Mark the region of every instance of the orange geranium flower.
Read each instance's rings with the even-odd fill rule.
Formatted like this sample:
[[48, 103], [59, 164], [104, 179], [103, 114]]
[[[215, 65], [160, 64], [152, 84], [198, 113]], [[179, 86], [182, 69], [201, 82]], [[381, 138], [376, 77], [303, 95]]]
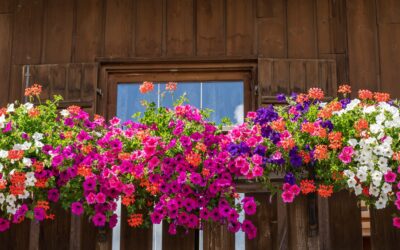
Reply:
[[67, 108], [67, 109], [71, 114], [75, 114], [75, 115], [79, 113], [81, 109], [81, 107], [74, 105], [72, 105]]
[[338, 91], [338, 92], [343, 94], [347, 94], [351, 93], [351, 86], [346, 84], [342, 84], [344, 85], [340, 85]]
[[142, 83], [139, 88], [139, 91], [143, 94], [153, 91], [154, 87], [153, 83], [151, 82], [146, 81]]
[[317, 145], [314, 151], [314, 158], [318, 160], [322, 160], [327, 159], [328, 155], [328, 147], [325, 145]]
[[318, 194], [322, 197], [327, 198], [331, 196], [333, 192], [333, 186], [331, 185], [320, 185], [318, 189]]
[[289, 137], [290, 138], [287, 138], [280, 143], [282, 143], [282, 147], [286, 150], [291, 150], [295, 145], [295, 140], [293, 138]]
[[123, 160], [129, 160], [131, 155], [129, 155], [131, 154], [126, 152], [122, 152], [118, 154], [118, 159]]
[[46, 187], [47, 179], [37, 179], [35, 183], [35, 187], [40, 188], [44, 188]]
[[210, 174], [210, 170], [206, 168], [203, 168], [201, 174], [205, 177], [209, 176]]
[[33, 118], [39, 116], [40, 112], [40, 111], [39, 109], [35, 107], [36, 108], [31, 108], [33, 109], [29, 110], [28, 114], [30, 118], [31, 117]]
[[0, 179], [0, 190], [2, 190], [6, 188], [7, 182], [5, 179]]
[[355, 122], [354, 127], [357, 131], [358, 132], [360, 132], [364, 130], [367, 130], [369, 127], [368, 121], [366, 119], [362, 119], [363, 118], [359, 119], [359, 120]]
[[318, 88], [310, 88], [308, 91], [308, 97], [313, 99], [322, 100], [324, 97], [324, 93], [322, 89]]
[[175, 91], [177, 88], [177, 82], [168, 82], [166, 85], [166, 90], [169, 91]]
[[298, 94], [296, 98], [296, 102], [302, 104], [306, 101], [310, 100], [309, 99], [307, 95], [305, 94]]
[[271, 122], [271, 128], [276, 131], [281, 132], [283, 132], [285, 129], [285, 121], [282, 119], [279, 120]]
[[300, 184], [301, 192], [304, 194], [308, 194], [316, 191], [316, 187], [314, 183], [314, 180], [302, 180]]
[[86, 177], [92, 175], [92, 170], [89, 168], [83, 165], [79, 165], [78, 167], [77, 174], [81, 176]]
[[135, 196], [131, 195], [133, 196], [124, 196], [121, 201], [122, 204], [126, 206], [128, 206], [134, 203], [135, 201]]
[[330, 133], [329, 132], [328, 138], [330, 142], [329, 148], [330, 147], [332, 149], [340, 149], [342, 146], [342, 133], [340, 132], [334, 131]]
[[8, 114], [7, 113], [7, 108], [1, 108], [0, 111], [0, 116]]
[[46, 201], [40, 200], [42, 201], [38, 201], [35, 207], [38, 208], [42, 208], [46, 211], [50, 209], [49, 203], [50, 202]]
[[309, 122], [304, 122], [306, 123], [303, 123], [301, 127], [301, 131], [305, 133], [314, 134], [315, 130], [315, 127], [313, 123]]
[[131, 227], [137, 227], [141, 225], [142, 225], [143, 221], [143, 215], [141, 214], [132, 214], [129, 216], [128, 223]]
[[197, 144], [195, 148], [200, 151], [203, 152], [205, 152], [207, 150], [207, 146], [204, 144], [200, 142], [198, 143]]
[[196, 167], [200, 165], [202, 160], [200, 154], [194, 152], [190, 152], [186, 157], [186, 160], [192, 165]]
[[309, 153], [303, 150], [302, 149], [299, 153], [299, 154], [302, 158], [304, 163], [306, 163], [306, 164], [310, 162], [311, 161], [311, 157]]
[[34, 85], [25, 89], [25, 96], [39, 96], [42, 91], [42, 86], [38, 84], [32, 84]]
[[22, 159], [24, 155], [24, 151], [20, 150], [9, 150], [8, 153], [8, 159], [13, 160], [18, 160]]
[[358, 93], [359, 99], [364, 100], [372, 99], [373, 97], [373, 93], [371, 91], [367, 90], [359, 90]]
[[92, 149], [92, 145], [83, 145], [82, 148], [82, 152], [85, 154], [89, 154], [90, 153]]
[[400, 161], [400, 151], [396, 152], [395, 152], [392, 157], [394, 159], [392, 160], [399, 161]]
[[378, 102], [386, 102], [390, 100], [390, 95], [389, 93], [375, 92], [374, 95], [374, 99]]
[[37, 161], [36, 160], [33, 164], [33, 168], [35, 169], [35, 172], [40, 172], [44, 169], [44, 165], [43, 162]]
[[14, 195], [18, 195], [23, 194], [25, 190], [25, 186], [26, 174], [21, 172], [14, 172], [11, 176], [10, 181], [12, 185], [10, 187], [10, 193]]

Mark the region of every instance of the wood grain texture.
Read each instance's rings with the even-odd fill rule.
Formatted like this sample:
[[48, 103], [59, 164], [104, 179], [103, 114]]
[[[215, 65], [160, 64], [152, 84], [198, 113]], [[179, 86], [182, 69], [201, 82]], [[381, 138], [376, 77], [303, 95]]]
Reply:
[[377, 40], [376, 11], [375, 0], [355, 0], [353, 1], [347, 1], [347, 24], [348, 28], [347, 33], [348, 39], [349, 73], [350, 83], [353, 87], [354, 90], [365, 89], [377, 90], [379, 87], [379, 56], [377, 52], [378, 47]]
[[[104, 56], [111, 57], [120, 57], [122, 58], [132, 56], [131, 52], [132, 40], [132, 20], [133, 10], [132, 5], [133, 1], [129, 0], [106, 0], [106, 9], [105, 36], [105, 41]], [[149, 33], [153, 31], [148, 30]]]
[[251, 220], [257, 228], [257, 237], [251, 240], [246, 240], [246, 250], [269, 249], [277, 249], [278, 244], [277, 235], [278, 226], [277, 217], [277, 208], [276, 195], [272, 197], [266, 193], [249, 193], [245, 195], [247, 196], [254, 197], [259, 204], [256, 214], [252, 216], [247, 216], [247, 219]]
[[169, 227], [168, 223], [163, 222], [162, 244], [162, 249], [165, 250], [188, 250], [195, 249], [195, 244], [196, 240], [195, 240], [197, 232], [196, 231], [191, 229], [189, 230], [182, 230], [184, 229], [178, 227], [177, 229], [177, 233], [176, 235], [172, 235], [168, 233], [168, 227]]
[[371, 220], [371, 244], [373, 250], [383, 249], [388, 250], [394, 250], [400, 248], [400, 244], [399, 240], [400, 236], [400, 231], [392, 225], [392, 221], [393, 215], [398, 211], [394, 205], [390, 205], [390, 206], [384, 209], [378, 210], [374, 208], [370, 208]]
[[2, 250], [24, 250], [29, 249], [29, 245], [30, 241], [29, 242], [30, 226], [30, 220], [26, 220], [20, 224], [12, 224], [10, 229], [8, 231], [0, 233], [0, 243], [1, 241], [0, 248]]
[[198, 56], [210, 56], [225, 55], [225, 9], [224, 0], [203, 0], [201, 1], [196, 1], [196, 15], [197, 19], [196, 24], [196, 37], [197, 41], [196, 54]]
[[0, 43], [0, 77], [1, 81], [0, 86], [1, 89], [0, 94], [0, 106], [4, 106], [8, 102], [9, 88], [10, 83], [11, 57], [12, 35], [12, 14], [0, 14], [0, 32], [1, 36]]
[[14, 0], [4, 0], [0, 1], [0, 13], [12, 13], [14, 10], [16, 3], [16, 1]]
[[308, 244], [308, 220], [307, 199], [305, 196], [300, 196], [295, 198], [294, 202], [288, 205], [288, 223], [289, 221], [288, 227], [289, 249], [294, 250], [305, 250], [309, 249]]
[[194, 54], [194, 41], [193, 37], [194, 31], [194, 24], [193, 26], [194, 18], [194, 13], [193, 0], [168, 0], [166, 7], [166, 48], [167, 56], [190, 56]]
[[317, 41], [315, 13], [315, 0], [287, 0], [287, 15], [288, 57], [291, 58], [316, 58], [318, 50], [316, 45]]
[[70, 212], [66, 212], [60, 205], [56, 205], [53, 211], [55, 215], [56, 219], [54, 220], [46, 220], [40, 224], [39, 247], [40, 250], [52, 250], [56, 249], [61, 250], [69, 250], [70, 239], [70, 235], [71, 217]]
[[226, 27], [226, 44], [226, 55], [254, 55], [254, 25], [255, 21], [254, 4], [254, 0], [226, 0]]
[[[149, 57], [160, 57], [162, 53], [162, 41], [163, 31], [163, 15], [162, 0], [136, 0], [135, 25], [135, 46], [136, 56]], [[149, 32], [150, 29], [153, 32]]]
[[203, 228], [204, 233], [203, 234], [203, 249], [206, 250], [230, 250], [235, 248], [235, 239], [234, 234], [228, 231], [227, 226], [225, 225], [220, 225], [216, 223], [212, 222], [206, 222]]
[[329, 221], [330, 225], [329, 230], [330, 245], [331, 249], [335, 249], [352, 250], [363, 249], [362, 241], [361, 218], [361, 212], [360, 208], [357, 203], [357, 200], [354, 195], [346, 191], [342, 191], [332, 195], [329, 199]]
[[43, 25], [42, 25], [44, 5], [42, 0], [20, 0], [14, 13], [13, 38], [12, 54], [13, 56], [12, 62], [15, 64], [37, 64], [41, 62], [42, 36]]
[[67, 63], [71, 61], [71, 58], [73, 46], [72, 35], [73, 37], [74, 13], [74, 1], [56, 0], [47, 0], [45, 5], [43, 43], [42, 58], [42, 63]]
[[127, 220], [127, 213], [126, 209], [122, 209], [121, 224], [121, 241], [120, 250], [152, 250], [152, 245], [153, 227], [151, 226], [148, 228], [133, 228], [128, 225]]
[[104, 19], [103, 10], [103, 0], [87, 0], [83, 1], [77, 1], [76, 12], [76, 34], [74, 34], [75, 38], [75, 48], [73, 52], [73, 62], [94, 62], [96, 57], [101, 56], [101, 51], [102, 39], [104, 39], [102, 31], [103, 17]]
[[287, 57], [287, 41], [286, 24], [287, 26], [286, 17], [286, 1], [282, 0], [258, 0], [257, 11], [259, 17], [263, 17], [257, 20], [258, 42], [257, 40], [258, 48], [258, 53], [259, 57], [283, 58]]

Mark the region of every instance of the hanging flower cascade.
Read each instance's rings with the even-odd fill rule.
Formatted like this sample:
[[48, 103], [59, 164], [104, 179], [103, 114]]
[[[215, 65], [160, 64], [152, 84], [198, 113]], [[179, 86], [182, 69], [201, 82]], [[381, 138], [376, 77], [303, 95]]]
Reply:
[[[349, 85], [340, 86], [339, 93], [344, 97], [325, 102], [324, 91], [313, 87], [305, 94], [279, 95], [278, 99], [285, 105], [264, 107], [247, 114], [246, 122], [236, 126], [226, 133], [206, 119], [206, 113], [184, 103], [184, 99], [180, 99], [173, 108], [160, 107], [144, 102], [146, 110], [138, 122], [130, 121], [122, 122], [116, 117], [107, 122], [100, 115], [91, 119], [88, 113], [76, 105], [60, 111], [57, 106], [62, 99], [58, 95], [42, 104], [40, 98], [41, 86], [36, 84], [24, 91], [30, 102], [23, 104], [16, 102], [0, 110], [0, 232], [27, 219], [39, 221], [56, 218], [52, 211], [55, 202], [76, 215], [87, 215], [95, 226], [112, 228], [117, 224], [118, 218], [116, 211], [119, 198], [128, 212], [128, 224], [133, 227], [144, 227], [164, 221], [169, 224], [169, 233], [176, 234], [178, 229], [186, 230], [203, 228], [204, 224], [211, 221], [226, 225], [231, 232], [244, 231], [250, 240], [257, 236], [257, 229], [249, 219], [238, 219], [242, 210], [248, 216], [256, 213], [256, 201], [251, 197], [240, 199], [236, 185], [238, 179], [262, 182], [273, 192], [279, 192], [284, 202], [293, 202], [296, 196], [317, 193], [323, 197], [330, 197], [334, 191], [349, 189], [368, 204], [380, 209], [394, 203], [400, 211], [399, 173], [400, 147], [399, 143], [400, 127], [399, 102], [390, 100], [389, 94], [360, 90], [358, 98], [350, 100], [347, 96], [352, 92]], [[270, 182], [270, 173], [284, 174], [284, 184], [280, 187]], [[152, 82], [144, 82], [139, 89], [144, 94], [155, 90]], [[167, 83], [165, 92], [174, 92], [177, 87], [176, 82]], [[394, 217], [393, 225], [400, 228], [400, 217]]]

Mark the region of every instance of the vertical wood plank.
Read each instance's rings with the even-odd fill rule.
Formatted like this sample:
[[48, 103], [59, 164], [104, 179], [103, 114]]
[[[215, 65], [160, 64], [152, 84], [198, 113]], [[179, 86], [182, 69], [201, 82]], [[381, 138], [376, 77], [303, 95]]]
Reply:
[[152, 250], [152, 240], [153, 230], [152, 225], [148, 228], [139, 229], [130, 227], [127, 222], [127, 213], [126, 208], [122, 209], [121, 222], [121, 241], [120, 250]]
[[298, 60], [290, 63], [290, 68], [289, 75], [290, 79], [289, 80], [290, 92], [300, 93], [301, 92], [305, 92], [306, 90], [306, 81], [305, 62], [300, 60]]
[[259, 204], [257, 208], [257, 213], [252, 216], [248, 216], [257, 228], [257, 235], [255, 239], [250, 240], [246, 240], [246, 250], [269, 249], [277, 249], [277, 232], [278, 228], [277, 221], [277, 207], [276, 196], [271, 197], [269, 194], [263, 193], [249, 193], [245, 195], [247, 196], [254, 197]]
[[316, 0], [316, 13], [317, 25], [318, 45], [318, 54], [328, 54], [333, 53], [333, 38], [331, 20], [332, 20], [331, 11], [331, 0]]
[[196, 15], [197, 19], [196, 23], [197, 27], [196, 40], [197, 46], [196, 55], [201, 56], [210, 56], [225, 55], [225, 9], [224, 0], [203, 0], [201, 1], [196, 1]]
[[66, 93], [65, 98], [68, 100], [75, 101], [79, 101], [81, 97], [81, 86], [82, 78], [84, 73], [82, 68], [83, 68], [81, 64], [73, 64], [68, 67], [67, 73], [68, 75], [68, 80], [66, 89]]
[[193, 37], [194, 27], [193, 23], [194, 21], [193, 4], [193, 0], [168, 0], [167, 3], [167, 13], [166, 28], [167, 26], [166, 42], [167, 56], [189, 56], [193, 55], [194, 44]]
[[75, 62], [93, 62], [97, 56], [101, 56], [101, 47], [103, 36], [102, 32], [103, 10], [103, 0], [87, 0], [83, 1], [77, 1], [76, 18], [76, 45], [73, 58]]
[[259, 59], [258, 62], [258, 82], [260, 90], [260, 96], [264, 96], [268, 95], [271, 91], [272, 79], [272, 65], [273, 67], [271, 60], [265, 59]]
[[317, 58], [316, 24], [315, 17], [315, 0], [287, 0], [287, 18], [288, 40], [288, 58]]
[[81, 240], [80, 244], [81, 246], [81, 250], [87, 250], [85, 249], [91, 250], [95, 250], [96, 248], [98, 238], [97, 235], [98, 231], [87, 216], [83, 216], [81, 220]]
[[392, 225], [392, 215], [396, 213], [397, 209], [394, 205], [392, 205], [384, 209], [378, 210], [374, 208], [370, 208], [371, 218], [371, 245], [373, 250], [383, 249], [387, 250], [391, 250], [400, 249], [400, 241], [399, 243], [400, 235], [400, 230]]
[[[72, 42], [74, 18], [74, 1], [56, 0], [47, 0], [45, 7], [45, 21], [44, 26], [42, 63], [66, 63], [71, 61], [72, 49], [73, 44]], [[33, 35], [38, 36], [38, 33]]]
[[191, 229], [187, 231], [183, 230], [178, 227], [176, 235], [170, 235], [168, 232], [168, 227], [169, 227], [168, 223], [163, 223], [162, 245], [162, 249], [165, 250], [183, 250], [194, 249], [195, 243], [196, 231]]
[[161, 56], [162, 40], [162, 21], [163, 23], [162, 14], [162, 0], [136, 0], [136, 9], [135, 32], [136, 30], [135, 39], [135, 46], [136, 56], [149, 57], [157, 57]]
[[17, 6], [14, 16], [13, 40], [12, 53], [13, 57], [12, 62], [15, 64], [37, 64], [41, 62], [42, 30], [42, 22], [44, 5], [43, 4], [43, 0], [21, 0]]
[[0, 13], [12, 13], [14, 11], [15, 5], [16, 4], [15, 0], [4, 0], [0, 1]]
[[9, 95], [10, 74], [11, 66], [10, 68], [11, 60], [11, 54], [12, 32], [12, 14], [0, 14], [0, 32], [1, 36], [0, 43], [0, 77], [1, 81], [0, 86], [1, 90], [0, 93], [0, 107], [5, 105], [8, 101]]
[[277, 226], [277, 240], [276, 249], [288, 249], [289, 236], [288, 223], [288, 211], [286, 203], [285, 204], [281, 198], [282, 197], [277, 197]]
[[[132, 21], [131, 23], [133, 13], [132, 2], [134, 1], [128, 0], [107, 0], [106, 4], [107, 8], [106, 12], [105, 33], [105, 41], [104, 56], [109, 57], [129, 57], [131, 52], [132, 38]], [[147, 32], [151, 33], [154, 30], [150, 29]], [[145, 17], [150, 19], [150, 16]]]
[[307, 197], [303, 196], [296, 197], [294, 202], [288, 205], [288, 211], [289, 233], [289, 249], [294, 250], [304, 250], [308, 249], [308, 218], [307, 201]]
[[56, 249], [61, 250], [69, 250], [70, 236], [71, 216], [70, 212], [65, 211], [60, 205], [56, 205], [53, 211], [55, 215], [55, 220], [47, 220], [41, 223], [40, 227], [39, 246], [39, 250], [52, 250]]
[[377, 52], [377, 33], [375, 0], [354, 0], [352, 1], [347, 1], [347, 17], [348, 29], [347, 34], [348, 38], [349, 60], [349, 74], [350, 82], [356, 92], [359, 88], [366, 89], [377, 90], [379, 86], [379, 58]]
[[229, 232], [226, 225], [220, 225], [214, 222], [206, 222], [203, 228], [204, 233], [203, 234], [203, 250], [230, 250], [235, 248], [235, 237], [233, 233]]
[[49, 76], [48, 76], [52, 91], [51, 92], [51, 96], [56, 95], [66, 96], [66, 92], [67, 88], [66, 83], [66, 67], [62, 65], [51, 65], [53, 66], [49, 66]]
[[20, 224], [12, 224], [10, 229], [8, 231], [0, 233], [0, 243], [1, 241], [0, 248], [2, 250], [7, 250], [11, 249], [16, 250], [23, 250], [30, 249], [29, 246], [30, 223], [30, 222], [32, 222], [28, 219], [26, 220]]
[[390, 93], [395, 98], [400, 97], [400, 87], [398, 83], [399, 79], [400, 65], [400, 48], [398, 44], [400, 40], [400, 20], [399, 15], [395, 15], [396, 11], [400, 10], [400, 2], [396, 1], [377, 1], [379, 13], [378, 20], [379, 18], [379, 44], [381, 76], [381, 90]]
[[361, 220], [361, 211], [359, 206], [358, 206], [356, 197], [352, 194], [346, 191], [342, 191], [334, 194], [329, 198], [329, 210], [330, 236], [330, 243], [331, 249], [341, 249], [345, 250], [347, 249], [352, 250], [363, 249], [362, 237]]
[[285, 58], [287, 55], [286, 23], [286, 1], [282, 0], [259, 0], [257, 7], [257, 12], [260, 17], [257, 21], [258, 36], [258, 53], [259, 57]]
[[226, 54], [239, 56], [240, 55], [253, 55], [254, 37], [255, 39], [254, 30], [254, 20], [255, 16], [254, 9], [254, 0], [226, 0], [227, 15], [226, 20], [226, 33]]
[[272, 68], [272, 77], [271, 88], [270, 86], [271, 92], [269, 93], [273, 96], [282, 93], [290, 94], [290, 87], [289, 83], [290, 79], [290, 62], [285, 60], [275, 60], [277, 61], [273, 61]]

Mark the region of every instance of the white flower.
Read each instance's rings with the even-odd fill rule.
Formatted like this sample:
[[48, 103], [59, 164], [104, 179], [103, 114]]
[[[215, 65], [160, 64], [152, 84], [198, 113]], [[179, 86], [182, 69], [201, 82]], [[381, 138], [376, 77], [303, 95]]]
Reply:
[[35, 132], [32, 137], [34, 140], [39, 141], [43, 139], [43, 134], [41, 133]]
[[4, 128], [5, 126], [6, 119], [5, 118], [4, 114], [0, 116], [0, 128]]
[[1, 162], [0, 164], [0, 173], [3, 171], [4, 167], [4, 166]]
[[370, 127], [370, 131], [375, 134], [377, 134], [381, 132], [383, 132], [383, 126], [379, 124], [372, 124]]
[[0, 158], [7, 158], [8, 156], [8, 151], [2, 150], [0, 150]]
[[360, 195], [362, 193], [363, 189], [361, 185], [359, 183], [358, 185], [354, 187], [355, 193], [356, 196]]
[[355, 187], [357, 183], [354, 178], [351, 178], [347, 180], [348, 187], [353, 188]]
[[34, 106], [32, 103], [28, 102], [24, 104], [24, 106], [28, 111], [31, 110]]
[[370, 194], [376, 197], [380, 196], [379, 195], [379, 189], [376, 187], [371, 185], [369, 191]]
[[24, 193], [19, 195], [18, 198], [22, 199], [26, 199], [29, 198], [30, 195], [28, 191], [26, 190], [24, 190]]
[[349, 145], [353, 147], [355, 147], [358, 143], [356, 139], [349, 139], [348, 142]]
[[381, 190], [382, 188], [382, 192], [384, 192], [386, 194], [392, 191], [392, 186], [388, 183], [385, 182], [382, 187]]
[[61, 111], [60, 114], [64, 117], [68, 117], [70, 113], [68, 110], [65, 109]]
[[14, 214], [16, 213], [17, 209], [15, 206], [16, 205], [8, 205], [7, 208], [7, 213], [15, 215]]
[[381, 113], [377, 115], [375, 119], [376, 119], [376, 123], [380, 125], [384, 122], [386, 118], [384, 114], [385, 113]]
[[367, 179], [367, 175], [366, 170], [367, 172], [367, 167], [362, 167], [358, 170], [357, 175], [357, 177], [361, 182], [365, 182]]
[[14, 104], [9, 104], [7, 107], [7, 113], [10, 113], [15, 111]]
[[380, 171], [374, 171], [371, 176], [372, 178], [373, 183], [375, 186], [379, 186], [381, 182], [383, 175]]
[[29, 142], [25, 142], [22, 144], [15, 144], [13, 147], [14, 150], [21, 150], [25, 151], [30, 149], [32, 145], [33, 144]]
[[23, 158], [22, 162], [23, 162], [24, 165], [28, 167], [32, 166], [32, 160], [28, 158]]
[[364, 107], [363, 112], [364, 113], [368, 114], [372, 113], [376, 111], [376, 108], [373, 106], [367, 106], [369, 107]]
[[354, 178], [355, 175], [354, 172], [353, 172], [350, 170], [344, 170], [343, 173], [344, 175], [350, 178]]
[[6, 202], [9, 204], [14, 204], [16, 200], [16, 197], [12, 194], [8, 195], [6, 198]]
[[376, 209], [382, 209], [386, 207], [387, 200], [380, 198], [376, 201], [375, 205]]
[[40, 141], [35, 141], [35, 147], [40, 148], [41, 148], [45, 145]]
[[5, 197], [3, 193], [0, 193], [0, 204], [2, 205], [4, 203], [5, 199]]

